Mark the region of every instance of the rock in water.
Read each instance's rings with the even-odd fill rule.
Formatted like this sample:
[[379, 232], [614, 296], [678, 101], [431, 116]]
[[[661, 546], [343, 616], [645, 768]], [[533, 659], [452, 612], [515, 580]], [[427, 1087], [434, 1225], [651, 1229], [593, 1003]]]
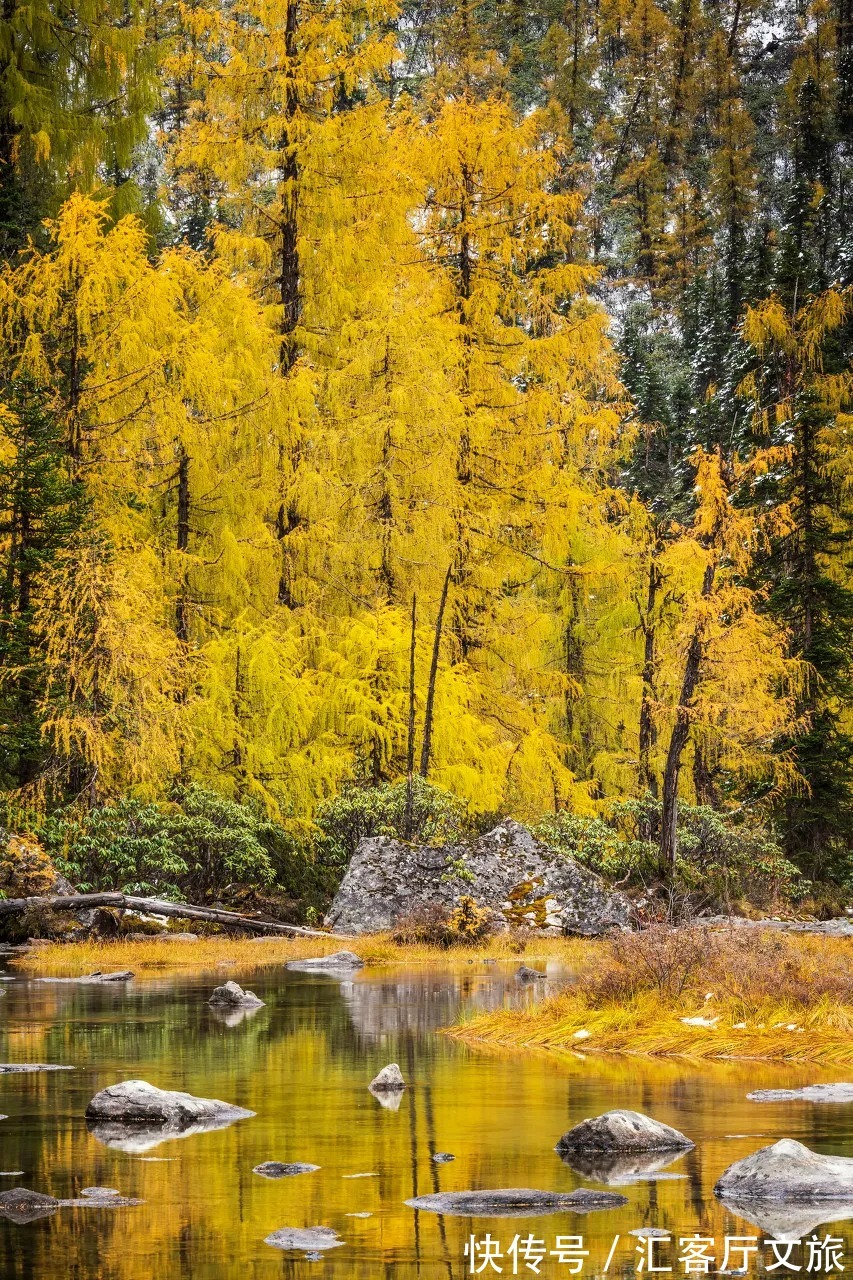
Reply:
[[14, 1188], [0, 1194], [0, 1215], [15, 1223], [24, 1224], [52, 1215], [61, 1207], [61, 1202], [54, 1197], [22, 1188]]
[[217, 1006], [232, 1009], [254, 1009], [263, 1007], [264, 1003], [252, 991], [244, 991], [235, 981], [228, 981], [223, 985], [215, 988], [208, 1003], [213, 1006]]
[[517, 822], [508, 819], [487, 834], [468, 843], [437, 848], [411, 845], [384, 835], [361, 839], [326, 919], [327, 926], [357, 934], [387, 930], [412, 911], [437, 902], [451, 909], [463, 895], [471, 897], [481, 906], [490, 908], [506, 925], [531, 925], [552, 936], [564, 933], [599, 935], [616, 926], [629, 927], [630, 907], [625, 895], [608, 892], [598, 877], [577, 862], [548, 848]]
[[537, 981], [546, 980], [548, 974], [538, 971], [522, 964], [516, 972], [516, 978], [521, 982], [527, 983]]
[[383, 1068], [370, 1083], [369, 1088], [372, 1092], [379, 1092], [396, 1091], [404, 1089], [406, 1085], [398, 1064], [392, 1063]]
[[562, 1155], [577, 1153], [622, 1153], [687, 1150], [694, 1146], [693, 1142], [677, 1130], [640, 1113], [629, 1110], [617, 1109], [583, 1121], [561, 1137], [555, 1149]]
[[351, 970], [363, 967], [364, 961], [353, 952], [344, 950], [323, 956], [302, 959], [287, 962], [285, 967], [290, 970], [298, 971], [331, 970]]
[[430, 1158], [437, 1163], [448, 1163], [456, 1159], [453, 1154], [446, 1152], [437, 1152]]
[[105, 1088], [93, 1097], [86, 1109], [86, 1119], [122, 1120], [129, 1123], [138, 1122], [142, 1123], [180, 1121], [190, 1124], [207, 1119], [236, 1119], [252, 1117], [255, 1113], [216, 1099], [199, 1098], [185, 1092], [162, 1090], [144, 1081], [130, 1080]]
[[308, 1228], [283, 1228], [273, 1232], [265, 1238], [265, 1243], [279, 1249], [317, 1252], [341, 1246], [345, 1243], [332, 1228], [319, 1226]]
[[582, 1189], [569, 1193], [562, 1193], [520, 1188], [507, 1189], [460, 1191], [424, 1195], [404, 1201], [407, 1206], [440, 1214], [458, 1216], [506, 1217], [531, 1216], [569, 1211], [581, 1213], [621, 1206], [628, 1203], [627, 1198], [619, 1194]]
[[758, 1090], [747, 1095], [748, 1100], [764, 1102], [789, 1101], [798, 1100], [821, 1103], [853, 1103], [853, 1083], [836, 1083], [813, 1085], [798, 1089], [778, 1089]]
[[267, 1161], [253, 1168], [254, 1173], [269, 1179], [277, 1179], [317, 1171], [321, 1168], [314, 1164], [297, 1162], [287, 1163], [272, 1161]]
[[749, 1201], [794, 1203], [833, 1202], [843, 1203], [853, 1201], [853, 1158], [822, 1155], [793, 1140], [783, 1139], [730, 1166], [722, 1175], [714, 1187], [715, 1194], [727, 1201], [745, 1202]]

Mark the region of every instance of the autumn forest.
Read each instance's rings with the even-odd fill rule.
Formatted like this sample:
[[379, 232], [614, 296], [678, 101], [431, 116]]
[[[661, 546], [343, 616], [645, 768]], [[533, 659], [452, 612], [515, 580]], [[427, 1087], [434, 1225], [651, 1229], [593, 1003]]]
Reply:
[[645, 860], [656, 874], [702, 879], [704, 862], [813, 895], [853, 883], [853, 5], [850, 0], [84, 0], [5, 0], [0, 46], [0, 779], [6, 823], [46, 831], [122, 805], [167, 812], [177, 796], [215, 795], [308, 848], [324, 815], [400, 798], [403, 835], [424, 815], [460, 813], [476, 828], [505, 813], [539, 826], [601, 870]]

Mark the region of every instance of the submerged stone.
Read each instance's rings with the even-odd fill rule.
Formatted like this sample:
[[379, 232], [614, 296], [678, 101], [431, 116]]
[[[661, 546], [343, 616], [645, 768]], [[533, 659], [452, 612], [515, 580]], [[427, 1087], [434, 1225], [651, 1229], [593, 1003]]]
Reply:
[[406, 1085], [398, 1064], [392, 1063], [383, 1068], [370, 1083], [369, 1088], [371, 1092], [379, 1092], [396, 1091], [404, 1089]]
[[799, 1100], [820, 1103], [853, 1103], [853, 1083], [833, 1083], [812, 1085], [797, 1089], [771, 1089], [754, 1091], [746, 1096], [748, 1100], [763, 1102], [792, 1101]]
[[105, 1145], [138, 1154], [169, 1138], [180, 1137], [225, 1127], [238, 1120], [252, 1117], [255, 1112], [215, 1099], [199, 1098], [185, 1092], [162, 1090], [144, 1081], [130, 1080], [108, 1087], [96, 1094], [87, 1106], [86, 1117], [90, 1132]]
[[853, 1158], [824, 1155], [813, 1151], [797, 1140], [783, 1139], [733, 1164], [722, 1175], [714, 1187], [716, 1196], [740, 1202], [752, 1201], [804, 1203], [837, 1201], [841, 1203], [853, 1201]]
[[694, 1143], [678, 1130], [635, 1111], [616, 1108], [597, 1117], [584, 1120], [561, 1137], [555, 1149], [562, 1155], [580, 1152], [624, 1153], [685, 1150], [693, 1147]]
[[321, 1167], [314, 1164], [295, 1162], [286, 1163], [274, 1161], [267, 1161], [253, 1168], [254, 1173], [269, 1179], [276, 1179], [318, 1171]]
[[357, 955], [351, 951], [343, 950], [328, 955], [288, 961], [285, 966], [288, 970], [301, 971], [328, 970], [352, 970], [363, 967], [364, 961]]
[[208, 1002], [212, 1006], [216, 1006], [226, 1009], [256, 1009], [264, 1006], [264, 1002], [259, 999], [253, 992], [242, 989], [236, 982], [228, 980], [225, 984], [215, 988]]
[[563, 1193], [521, 1188], [460, 1191], [429, 1194], [406, 1200], [406, 1206], [439, 1214], [455, 1216], [489, 1216], [502, 1217], [531, 1216], [569, 1211], [583, 1213], [622, 1206], [628, 1202], [626, 1197], [619, 1194], [582, 1189], [569, 1193]]
[[321, 1226], [307, 1228], [282, 1228], [273, 1232], [265, 1238], [265, 1244], [287, 1251], [291, 1250], [317, 1252], [339, 1247], [345, 1243], [333, 1229]]
[[522, 964], [516, 972], [516, 979], [525, 983], [546, 980], [548, 974], [538, 971]]

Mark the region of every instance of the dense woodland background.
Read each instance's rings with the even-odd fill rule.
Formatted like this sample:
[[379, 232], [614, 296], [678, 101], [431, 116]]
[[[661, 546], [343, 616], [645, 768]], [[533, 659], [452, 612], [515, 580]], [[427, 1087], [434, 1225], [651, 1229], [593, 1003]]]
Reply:
[[138, 885], [215, 897], [231, 881], [283, 882], [344, 858], [359, 832], [381, 829], [438, 838], [511, 812], [605, 871], [676, 877], [721, 896], [849, 893], [853, 879], [853, 381], [853, 2], [846, 0], [262, 0], [5, 0], [0, 48], [0, 718], [0, 775], [9, 825], [35, 828], [86, 885]]

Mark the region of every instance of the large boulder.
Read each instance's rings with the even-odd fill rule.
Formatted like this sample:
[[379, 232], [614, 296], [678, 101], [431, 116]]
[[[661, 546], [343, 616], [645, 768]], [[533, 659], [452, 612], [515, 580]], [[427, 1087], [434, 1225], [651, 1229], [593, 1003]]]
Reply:
[[577, 1153], [605, 1153], [618, 1155], [639, 1152], [673, 1152], [692, 1148], [695, 1144], [678, 1130], [635, 1111], [616, 1109], [585, 1120], [575, 1126], [560, 1138], [556, 1149], [562, 1156]]
[[186, 1092], [162, 1090], [142, 1080], [129, 1080], [103, 1089], [92, 1098], [86, 1109], [86, 1118], [93, 1120], [120, 1120], [126, 1123], [167, 1123], [175, 1121], [190, 1124], [205, 1120], [238, 1119], [253, 1116], [253, 1112], [218, 1100], [196, 1097]]
[[624, 895], [608, 891], [599, 878], [574, 860], [545, 846], [519, 823], [506, 819], [489, 833], [467, 843], [436, 848], [414, 845], [386, 836], [363, 837], [348, 868], [325, 922], [328, 927], [355, 934], [385, 931], [414, 911], [436, 903], [452, 908], [464, 897], [473, 898], [480, 906], [489, 907], [502, 925], [529, 925], [550, 936], [569, 933], [595, 936], [630, 923], [630, 905]]
[[825, 1155], [815, 1152], [795, 1140], [782, 1139], [733, 1164], [722, 1174], [714, 1188], [715, 1194], [727, 1201], [742, 1203], [747, 1201], [800, 1203], [853, 1201], [853, 1158]]

